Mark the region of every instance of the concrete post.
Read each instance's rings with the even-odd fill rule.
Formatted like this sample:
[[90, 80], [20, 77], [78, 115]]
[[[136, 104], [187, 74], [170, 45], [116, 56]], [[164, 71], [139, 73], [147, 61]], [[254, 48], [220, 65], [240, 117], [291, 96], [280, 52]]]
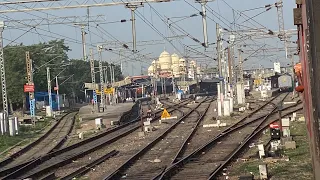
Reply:
[[230, 104], [229, 108], [230, 112], [230, 114], [233, 113], [233, 105], [234, 101], [233, 103], [233, 97], [230, 97], [229, 100]]
[[11, 118], [9, 120], [9, 132], [10, 136], [14, 136], [15, 134], [15, 127], [14, 120], [15, 119]]
[[4, 135], [5, 133], [4, 125], [4, 121], [3, 118], [0, 117], [0, 126], [1, 134]]
[[217, 104], [218, 108], [218, 116], [222, 116], [222, 106], [221, 99], [217, 99], [218, 106]]
[[220, 84], [217, 84], [217, 97], [218, 95], [217, 99], [220, 99], [221, 98], [221, 94], [219, 93], [221, 93]]
[[225, 98], [224, 101], [224, 116], [230, 116], [230, 106], [229, 108], [230, 104], [230, 100], [227, 98]]
[[15, 134], [19, 135], [17, 134], [19, 134], [19, 124], [18, 117], [14, 117], [15, 130]]
[[237, 98], [238, 104], [244, 104], [245, 103], [244, 98], [244, 88], [242, 83], [240, 82], [238, 82], [237, 85]]

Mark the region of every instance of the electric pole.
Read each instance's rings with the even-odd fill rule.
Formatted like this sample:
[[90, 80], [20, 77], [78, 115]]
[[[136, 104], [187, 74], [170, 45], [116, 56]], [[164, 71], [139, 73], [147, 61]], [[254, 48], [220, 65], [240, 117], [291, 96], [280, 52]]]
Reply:
[[[0, 21], [0, 64], [1, 82], [2, 96], [3, 106], [3, 110], [6, 119], [7, 118], [8, 116], [8, 107], [7, 96], [6, 85], [5, 68], [4, 62], [3, 47], [3, 38], [4, 22], [2, 21]], [[5, 122], [6, 120], [5, 118]]]
[[230, 45], [228, 48], [228, 81], [231, 85], [232, 79], [232, 68], [231, 53], [231, 49], [230, 51], [231, 47]]
[[100, 93], [101, 97], [100, 95], [101, 104], [100, 107], [102, 108], [102, 112], [104, 112], [105, 104], [105, 97], [104, 88], [105, 90], [104, 85], [103, 71], [102, 62], [102, 55], [101, 48], [99, 45], [97, 48], [99, 56], [99, 66], [100, 82], [100, 87], [101, 95]]
[[80, 26], [81, 29], [82, 43], [83, 59], [85, 61], [87, 61], [86, 46], [86, 36], [87, 32], [86, 34], [85, 29], [86, 24], [80, 24], [78, 23], [73, 25], [78, 26]]
[[[221, 60], [222, 62], [221, 55], [222, 46], [221, 37], [221, 30], [219, 25], [217, 22], [216, 26], [217, 46], [217, 50], [218, 66], [219, 75], [220, 83], [220, 88], [224, 87], [223, 86], [222, 82], [220, 78], [222, 78], [223, 77], [222, 72], [222, 64]], [[218, 95], [219, 97], [221, 96], [219, 95]]]
[[279, 0], [275, 5], [277, 8], [277, 13], [279, 28], [279, 37], [281, 41], [284, 41], [285, 52], [286, 54], [286, 60], [288, 57], [288, 50], [287, 41], [284, 25], [283, 8], [283, 0]]
[[49, 66], [48, 68], [47, 66], [47, 80], [48, 92], [49, 100], [50, 112], [50, 116], [51, 114], [53, 109], [52, 104], [52, 100], [51, 85], [50, 70]]
[[[26, 66], [27, 72], [27, 85], [33, 85], [34, 87], [33, 77], [33, 73], [32, 60], [31, 60], [29, 51], [27, 51], [26, 54], [26, 64], [27, 68]], [[29, 104], [31, 119], [35, 125], [35, 103], [34, 92], [29, 92]]]
[[82, 39], [83, 53], [83, 60], [86, 61], [87, 61], [86, 46], [86, 42], [85, 35], [87, 34], [84, 29], [84, 27], [82, 24], [81, 29], [82, 35]]
[[57, 99], [57, 103], [58, 111], [60, 111], [60, 103], [59, 90], [58, 77], [57, 75], [55, 79], [56, 81], [56, 85]]
[[93, 112], [96, 112], [97, 110], [97, 100], [96, 87], [95, 78], [94, 63], [93, 49], [91, 47], [90, 52], [90, 62], [91, 76], [92, 80], [93, 92], [93, 101], [94, 99], [93, 106]]
[[239, 70], [239, 74], [240, 78], [239, 79], [241, 84], [243, 85], [244, 84], [243, 73], [243, 67], [242, 63], [243, 65], [242, 56], [241, 57], [242, 50], [241, 49], [237, 50], [239, 51], [239, 65], [238, 66]]
[[[139, 6], [138, 4], [128, 4], [127, 3], [126, 8], [129, 8], [131, 11], [131, 16], [132, 26], [132, 30], [133, 46], [133, 50], [131, 50], [135, 53], [137, 51], [136, 48], [136, 30], [135, 19], [136, 21], [135, 16], [135, 11]], [[140, 6], [143, 6], [142, 3]]]
[[206, 49], [208, 46], [208, 39], [207, 28], [206, 13], [206, 6], [207, 0], [195, 0], [201, 4], [202, 10], [201, 15], [202, 15], [203, 31], [204, 39], [204, 43], [202, 44]]

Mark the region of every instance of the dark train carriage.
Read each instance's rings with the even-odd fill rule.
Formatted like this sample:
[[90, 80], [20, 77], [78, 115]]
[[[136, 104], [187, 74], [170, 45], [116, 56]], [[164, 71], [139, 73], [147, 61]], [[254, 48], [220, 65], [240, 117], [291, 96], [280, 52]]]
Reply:
[[201, 80], [199, 83], [199, 93], [212, 93], [216, 94], [217, 92], [217, 83], [219, 83], [219, 80], [218, 79], [214, 79], [212, 80]]

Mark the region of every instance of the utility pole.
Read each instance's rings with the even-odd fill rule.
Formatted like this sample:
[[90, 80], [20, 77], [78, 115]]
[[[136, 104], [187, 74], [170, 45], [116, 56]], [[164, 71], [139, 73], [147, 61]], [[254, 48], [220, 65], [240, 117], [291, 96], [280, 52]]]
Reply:
[[[26, 51], [26, 58], [27, 80], [27, 85], [33, 85], [34, 87], [33, 77], [33, 73], [32, 60], [31, 60], [29, 51]], [[29, 92], [29, 107], [30, 111], [31, 119], [34, 125], [35, 125], [35, 103], [34, 92]]]
[[112, 64], [109, 64], [110, 76], [111, 84], [113, 84], [113, 77], [112, 68]]
[[58, 111], [60, 111], [60, 101], [59, 90], [58, 77], [57, 75], [55, 79], [56, 81], [56, 85], [57, 99], [57, 103]]
[[294, 58], [292, 54], [289, 55], [289, 56], [291, 60], [291, 64], [292, 68], [291, 67], [292, 71], [292, 74], [291, 74], [293, 86], [293, 91], [292, 98], [294, 98], [295, 94], [295, 88], [294, 90], [295, 86], [295, 80], [294, 71], [295, 73], [294, 68]]
[[85, 29], [86, 24], [83, 24], [77, 23], [73, 25], [78, 26], [80, 26], [81, 29], [82, 43], [83, 59], [85, 61], [87, 61], [86, 46], [86, 36], [87, 32], [86, 34]]
[[[219, 75], [220, 83], [220, 88], [224, 87], [223, 86], [223, 84], [220, 78], [222, 78], [223, 77], [222, 72], [222, 65], [221, 52], [222, 48], [221, 35], [221, 31], [220, 27], [218, 23], [216, 23], [217, 44], [217, 50], [218, 66]], [[217, 96], [220, 97], [220, 95]]]
[[83, 25], [81, 25], [82, 39], [83, 53], [83, 60], [86, 61], [87, 61], [86, 46], [86, 42], [85, 35], [88, 33], [86, 33]]
[[275, 5], [277, 8], [278, 21], [279, 27], [279, 37], [281, 41], [284, 41], [285, 50], [286, 56], [286, 60], [288, 57], [288, 48], [286, 34], [284, 26], [283, 8], [283, 0], [279, 0]]
[[201, 16], [202, 14], [203, 31], [204, 39], [204, 43], [202, 44], [206, 49], [208, 46], [208, 39], [207, 28], [206, 13], [206, 6], [207, 0], [196, 0], [197, 3], [198, 1], [201, 5], [202, 9]]
[[108, 71], [106, 70], [108, 70], [106, 66], [104, 69], [105, 80], [105, 84], [108, 84], [108, 74], [107, 76]]
[[102, 112], [104, 112], [105, 104], [105, 97], [104, 88], [105, 90], [104, 85], [103, 74], [102, 59], [102, 55], [101, 48], [99, 45], [97, 48], [99, 56], [99, 67], [100, 81], [100, 85], [101, 97], [100, 95], [101, 99], [100, 97], [101, 103], [100, 108], [102, 108]]
[[140, 6], [144, 6], [141, 4], [142, 5], [134, 4], [128, 4], [127, 3], [126, 8], [129, 8], [131, 11], [131, 16], [132, 26], [132, 30], [133, 46], [133, 50], [131, 50], [135, 53], [137, 51], [136, 48], [136, 30], [135, 19], [136, 21], [135, 16], [135, 10]]
[[52, 100], [51, 85], [50, 70], [49, 66], [48, 68], [47, 66], [47, 79], [48, 93], [49, 99], [50, 113], [51, 114], [53, 109], [52, 104]]
[[[110, 75], [111, 87], [113, 87], [113, 77], [112, 68], [112, 64], [109, 64]], [[112, 94], [112, 97], [109, 93], [109, 97], [113, 105], [114, 103], [114, 102], [113, 98], [114, 94]]]
[[232, 69], [231, 66], [232, 68], [231, 55], [231, 51], [230, 53], [231, 46], [229, 46], [228, 49], [228, 81], [231, 85], [232, 79]]
[[90, 62], [91, 76], [92, 80], [93, 92], [93, 101], [94, 99], [93, 106], [93, 112], [97, 111], [97, 100], [96, 87], [95, 78], [94, 63], [93, 49], [91, 47], [90, 52]]
[[242, 58], [242, 54], [241, 56], [242, 50], [241, 49], [237, 50], [239, 51], [239, 65], [238, 66], [239, 70], [239, 74], [240, 78], [239, 79], [241, 84], [244, 84], [243, 73], [243, 64], [242, 66], [243, 63]]
[[238, 66], [239, 70], [239, 80], [237, 84], [237, 98], [238, 104], [244, 104], [245, 102], [245, 95], [244, 88], [243, 71], [243, 62], [241, 54], [243, 52], [240, 48], [238, 49], [239, 53], [239, 62]]
[[113, 84], [114, 82], [115, 84], [115, 78], [114, 65], [111, 65], [112, 69]]
[[123, 72], [123, 66], [121, 56], [121, 50], [119, 50], [119, 54], [120, 64], [120, 69], [122, 75]]
[[3, 111], [6, 119], [8, 116], [8, 107], [7, 96], [6, 85], [5, 68], [4, 62], [3, 47], [3, 38], [4, 22], [2, 21], [0, 21], [0, 63], [1, 83], [2, 95], [3, 107]]

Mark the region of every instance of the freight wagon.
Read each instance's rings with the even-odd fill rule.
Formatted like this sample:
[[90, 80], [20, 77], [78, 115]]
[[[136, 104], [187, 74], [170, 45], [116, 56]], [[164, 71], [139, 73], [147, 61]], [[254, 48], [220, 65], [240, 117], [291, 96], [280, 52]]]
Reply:
[[280, 91], [292, 91], [293, 87], [292, 77], [289, 75], [285, 74], [278, 77], [278, 84]]

